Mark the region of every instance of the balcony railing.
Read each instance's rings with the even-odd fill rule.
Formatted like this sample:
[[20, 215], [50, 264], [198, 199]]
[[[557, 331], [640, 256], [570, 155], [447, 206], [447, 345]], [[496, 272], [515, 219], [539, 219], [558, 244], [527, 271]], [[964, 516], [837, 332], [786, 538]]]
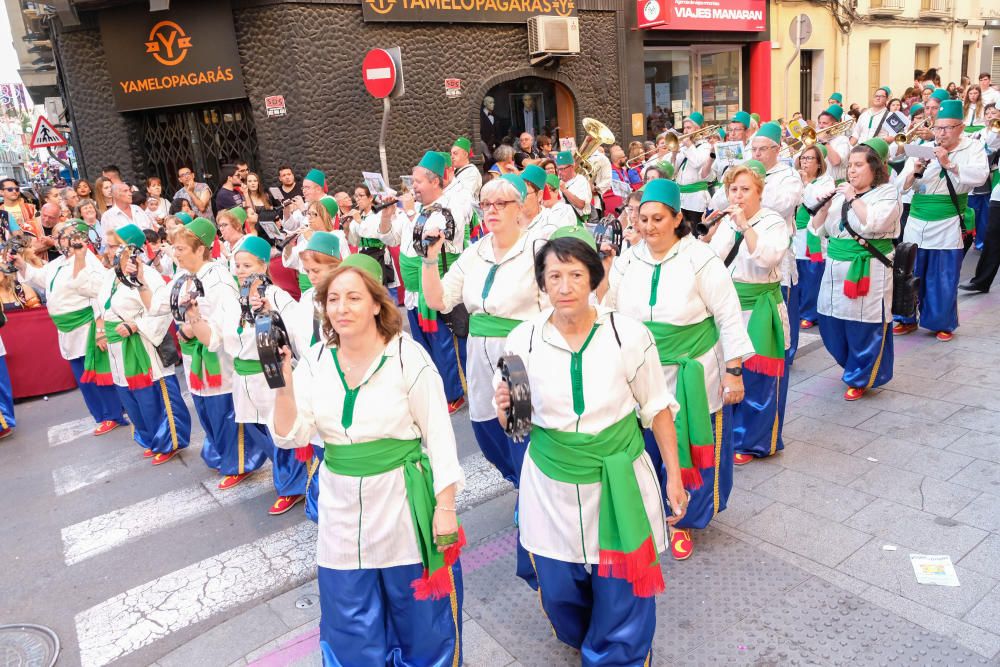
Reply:
[[953, 8], [953, 0], [921, 0], [920, 15], [930, 17], [942, 17], [951, 15]]
[[904, 9], [905, 0], [870, 0], [869, 7], [869, 13], [873, 15], [898, 15], [902, 13]]

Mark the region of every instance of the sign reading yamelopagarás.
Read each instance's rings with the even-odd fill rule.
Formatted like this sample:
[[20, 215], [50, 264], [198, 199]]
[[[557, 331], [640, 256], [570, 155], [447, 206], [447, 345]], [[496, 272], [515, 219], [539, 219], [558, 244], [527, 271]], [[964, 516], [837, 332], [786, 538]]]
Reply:
[[365, 22], [445, 22], [458, 23], [465, 22], [488, 23], [526, 23], [528, 18], [539, 15], [568, 17], [577, 15], [576, 0], [362, 0], [363, 18]]
[[246, 97], [229, 0], [198, 1], [194, 0], [173, 0], [168, 11], [149, 12], [148, 5], [141, 3], [100, 11], [99, 21], [108, 70], [112, 80], [116, 109], [122, 111], [166, 107]]

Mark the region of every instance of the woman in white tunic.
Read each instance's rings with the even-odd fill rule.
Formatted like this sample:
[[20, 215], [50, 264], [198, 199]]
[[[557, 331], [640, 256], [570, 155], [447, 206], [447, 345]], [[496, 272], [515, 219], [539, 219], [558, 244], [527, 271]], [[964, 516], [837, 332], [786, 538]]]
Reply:
[[803, 330], [812, 328], [818, 321], [816, 305], [820, 282], [824, 268], [822, 244], [818, 236], [808, 228], [808, 224], [818, 205], [818, 198], [831, 190], [835, 182], [827, 169], [827, 148], [820, 144], [815, 144], [802, 151], [796, 159], [796, 166], [804, 186], [802, 203], [795, 209], [795, 222], [797, 232], [793, 238], [793, 245], [799, 281], [799, 323], [791, 322], [791, 326], [798, 326]]
[[815, 216], [810, 224], [818, 235], [829, 238], [827, 265], [823, 275], [819, 293], [820, 331], [825, 347], [844, 370], [842, 378], [846, 385], [845, 400], [858, 400], [867, 390], [887, 383], [893, 375], [893, 336], [888, 330], [892, 317], [893, 273], [854, 238], [848, 227], [889, 260], [893, 257], [893, 240], [899, 233], [902, 208], [899, 192], [889, 179], [885, 162], [889, 147], [881, 138], [873, 138], [853, 148], [849, 155], [848, 182], [838, 186], [836, 195]]
[[308, 220], [308, 226], [300, 229], [296, 238], [285, 246], [282, 252], [282, 264], [287, 268], [297, 271], [300, 290], [304, 292], [311, 286], [308, 278], [303, 270], [300, 255], [307, 245], [308, 241], [315, 232], [322, 231], [335, 234], [341, 242], [341, 254], [345, 256], [349, 255], [348, 239], [340, 228], [339, 207], [334, 199], [329, 196], [325, 196], [309, 204], [306, 213]]
[[755, 353], [744, 365], [745, 399], [733, 408], [734, 463], [741, 466], [756, 457], [770, 456], [782, 448], [779, 407], [780, 384], [785, 381], [785, 354], [790, 340], [787, 310], [780, 289], [783, 262], [790, 245], [790, 231], [784, 218], [776, 212], [760, 206], [766, 170], [760, 162], [752, 160], [727, 170], [724, 180], [728, 202], [727, 215], [716, 227], [709, 245], [723, 260], [732, 278]]
[[321, 608], [320, 637], [327, 665], [461, 665], [462, 582], [458, 557], [464, 538], [458, 527], [454, 497], [465, 486], [441, 379], [427, 353], [402, 330], [402, 317], [382, 285], [381, 267], [370, 256], [353, 254], [317, 286], [316, 296], [323, 312], [322, 341], [314, 345], [291, 372], [290, 352], [285, 349], [285, 387], [278, 390], [273, 426], [279, 447], [304, 447], [316, 433], [325, 443], [321, 482], [317, 558]]
[[[680, 561], [690, 557], [693, 550], [690, 528], [705, 528], [714, 516], [725, 508], [732, 486], [733, 462], [732, 435], [732, 406], [743, 399], [742, 360], [754, 354], [741, 314], [740, 301], [722, 260], [705, 244], [695, 239], [681, 209], [681, 189], [672, 181], [660, 178], [645, 185], [639, 212], [646, 239], [611, 265], [604, 305], [647, 325], [656, 343], [668, 389], [676, 396], [680, 407], [675, 423], [682, 480], [692, 496], [686, 516], [670, 532], [671, 555]], [[646, 449], [663, 482], [664, 470], [653, 431], [645, 430]]]
[[[273, 480], [278, 497], [268, 512], [273, 515], [284, 514], [304, 498], [307, 474], [305, 462], [299, 460], [293, 452], [275, 448], [266, 424], [270, 421], [276, 396], [264, 377], [255, 338], [254, 321], [243, 321], [242, 313], [229, 314], [220, 322], [225, 350], [234, 359], [233, 394], [236, 422], [244, 425], [244, 437], [254, 439], [256, 445], [266, 448], [271, 455]], [[261, 237], [245, 236], [235, 255], [236, 276], [241, 286], [252, 274], [267, 274], [271, 246]], [[284, 320], [294, 310], [296, 303], [288, 293], [273, 284], [266, 286], [264, 298], [260, 299], [256, 284], [252, 287], [249, 300], [251, 308], [277, 312]]]
[[[159, 465], [168, 461], [189, 444], [191, 425], [189, 410], [181, 397], [180, 388], [172, 366], [163, 365], [156, 348], [164, 341], [171, 323], [169, 315], [156, 315], [151, 312], [152, 305], [168, 287], [156, 270], [123, 254], [119, 260], [124, 274], [138, 276], [139, 287], [128, 286], [119, 281], [114, 271], [107, 271], [94, 294], [107, 340], [112, 377], [122, 403], [134, 427], [136, 441], [145, 449], [144, 455], [152, 458], [152, 465]], [[130, 224], [117, 229], [117, 235], [129, 248], [141, 250], [145, 242], [145, 235], [137, 226]]]
[[[652, 334], [639, 322], [588, 302], [605, 274], [591, 236], [584, 228], [558, 229], [535, 257], [535, 278], [554, 305], [515, 328], [507, 338], [506, 353], [519, 356], [526, 367], [531, 396], [531, 440], [520, 476], [520, 541], [534, 565], [542, 607], [558, 639], [580, 650], [584, 666], [648, 665], [655, 626], [655, 595], [665, 589], [658, 555], [666, 546], [666, 526], [683, 516], [688, 501], [681, 480], [673, 418], [679, 407], [665, 384]], [[655, 468], [645, 451], [641, 427], [652, 427], [667, 471], [666, 496], [676, 513], [667, 519]], [[499, 420], [505, 421], [511, 392], [497, 374], [495, 400]]]

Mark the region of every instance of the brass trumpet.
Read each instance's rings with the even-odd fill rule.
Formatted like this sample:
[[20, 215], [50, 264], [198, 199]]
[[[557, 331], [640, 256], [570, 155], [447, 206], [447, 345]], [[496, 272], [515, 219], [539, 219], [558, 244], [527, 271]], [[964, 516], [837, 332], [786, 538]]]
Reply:
[[[907, 132], [896, 134], [893, 140], [897, 145], [897, 149], [901, 149], [905, 145], [913, 141], [918, 131], [929, 127], [930, 119], [926, 117], [924, 120], [912, 127]], [[1000, 120], [996, 120], [998, 127], [1000, 129]]]
[[988, 132], [1000, 132], [1000, 119], [996, 118], [989, 122], [988, 127]]
[[665, 138], [668, 152], [677, 152], [682, 141], [689, 139], [693, 142], [698, 140], [703, 135], [708, 136], [712, 133], [717, 133], [722, 126], [720, 125], [714, 125], [705, 127], [690, 133], [678, 136], [673, 134], [668, 134]]

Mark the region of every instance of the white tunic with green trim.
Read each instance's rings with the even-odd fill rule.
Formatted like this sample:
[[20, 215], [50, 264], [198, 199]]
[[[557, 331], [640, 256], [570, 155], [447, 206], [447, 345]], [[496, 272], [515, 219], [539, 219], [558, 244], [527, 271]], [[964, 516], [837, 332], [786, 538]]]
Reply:
[[[93, 253], [87, 252], [84, 267], [77, 276], [73, 275], [75, 263], [75, 257], [60, 257], [38, 268], [26, 263], [24, 270], [18, 273], [18, 278], [31, 286], [37, 291], [44, 291], [46, 296], [46, 305], [50, 316], [63, 315], [89, 308], [96, 313], [94, 298], [97, 290], [88, 286], [92, 284], [99, 287], [108, 271]], [[61, 356], [68, 361], [85, 356], [90, 326], [79, 327], [69, 332], [57, 331]]]
[[[405, 440], [421, 438], [433, 472], [435, 494], [455, 483], [459, 492], [464, 488], [465, 478], [458, 461], [456, 443], [441, 379], [428, 354], [405, 332], [390, 340], [382, 356], [375, 359], [357, 389], [351, 416], [344, 420], [345, 388], [332, 355], [332, 349], [318, 343], [302, 356], [292, 376], [298, 416], [284, 438], [274, 433], [273, 422], [269, 425], [279, 448], [294, 448], [306, 445], [315, 434], [329, 446], [367, 442], [387, 438]], [[421, 562], [401, 468], [363, 478], [339, 475], [320, 465], [319, 526], [317, 564], [321, 567], [344, 570], [396, 567]]]
[[[664, 409], [675, 415], [679, 406], [665, 384], [656, 347], [648, 328], [632, 319], [598, 306], [595, 332], [579, 353], [582, 359], [580, 376], [575, 378], [571, 371], [572, 350], [550, 320], [552, 307], [514, 329], [507, 338], [506, 353], [519, 355], [526, 365], [531, 389], [532, 422], [541, 428], [594, 435], [637, 412], [643, 428], [651, 426], [654, 417]], [[601, 483], [575, 484], [556, 481], [543, 474], [530, 457], [530, 444], [521, 472], [519, 498], [520, 542], [529, 552], [565, 562], [599, 564], [598, 527]], [[657, 554], [665, 549], [666, 540], [665, 512], [655, 470], [645, 451], [632, 463], [653, 535]], [[499, 384], [499, 373], [493, 379]]]
[[[741, 357], [744, 361], [754, 353], [741, 313], [740, 302], [728, 272], [720, 259], [709, 246], [688, 235], [682, 238], [659, 260], [654, 260], [645, 242], [637, 246], [614, 263], [609, 274], [609, 289], [604, 299], [604, 305], [641, 322], [652, 321], [680, 326], [696, 324], [712, 316], [721, 335], [715, 346], [696, 360], [702, 364], [710, 412], [714, 413], [722, 408], [721, 384], [726, 361]], [[678, 365], [663, 365], [662, 369], [669, 391], [675, 392]]]
[[[804, 187], [802, 198], [802, 205], [812, 209], [816, 208], [820, 197], [830, 193], [834, 188], [834, 179], [826, 172]], [[807, 237], [806, 230], [797, 230], [793, 240], [794, 256], [796, 260], [807, 259]]]
[[[695, 183], [707, 181], [711, 176], [702, 177], [702, 169], [710, 158], [710, 154], [713, 149], [707, 141], [694, 146], [682, 146], [673, 159], [677, 172], [676, 182], [680, 185], [690, 185]], [[682, 209], [699, 212], [704, 212], [709, 204], [711, 197], [707, 189], [689, 193], [681, 193], [680, 199]]]

